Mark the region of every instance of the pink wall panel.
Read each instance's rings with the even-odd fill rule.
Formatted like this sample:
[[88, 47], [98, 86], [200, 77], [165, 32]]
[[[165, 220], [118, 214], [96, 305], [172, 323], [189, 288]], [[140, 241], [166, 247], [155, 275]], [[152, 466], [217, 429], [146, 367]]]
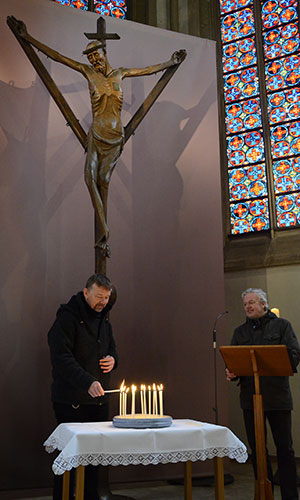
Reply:
[[[113, 382], [118, 385], [124, 377], [128, 383], [161, 382], [166, 386], [165, 411], [175, 418], [192, 418], [214, 422], [214, 412], [212, 330], [215, 318], [224, 308], [221, 207], [219, 167], [215, 43], [126, 21], [107, 18], [107, 30], [120, 33], [121, 41], [108, 42], [108, 55], [112, 66], [139, 67], [167, 60], [176, 49], [186, 48], [188, 56], [124, 150], [110, 184], [108, 220], [110, 225], [112, 254], [107, 271], [118, 289], [118, 300], [111, 316], [121, 360]], [[1, 444], [8, 454], [1, 454], [1, 489], [47, 486], [51, 483], [50, 465], [52, 460], [43, 450], [42, 443], [55, 426], [50, 400], [50, 367], [47, 343], [47, 333], [59, 304], [84, 286], [86, 277], [93, 272], [93, 212], [83, 177], [84, 154], [5, 22], [6, 16], [12, 14], [25, 21], [32, 35], [74, 59], [83, 60], [81, 53], [87, 43], [83, 33], [95, 31], [97, 16], [60, 6], [49, 0], [11, 0], [0, 4], [0, 37], [2, 50], [0, 64], [0, 210], [1, 244], [0, 250], [1, 282], [0, 302], [1, 316], [0, 380], [2, 408]], [[43, 58], [49, 70], [86, 130], [91, 118], [87, 88], [81, 75]], [[158, 79], [153, 77], [124, 80], [124, 105], [123, 120], [125, 125]], [[113, 480], [130, 480], [179, 474], [181, 469], [162, 467], [140, 469], [132, 467], [112, 471]], [[218, 358], [220, 394], [220, 423], [227, 424], [222, 362]], [[117, 399], [112, 398], [111, 414], [117, 413]], [[219, 343], [225, 338], [220, 324]]]

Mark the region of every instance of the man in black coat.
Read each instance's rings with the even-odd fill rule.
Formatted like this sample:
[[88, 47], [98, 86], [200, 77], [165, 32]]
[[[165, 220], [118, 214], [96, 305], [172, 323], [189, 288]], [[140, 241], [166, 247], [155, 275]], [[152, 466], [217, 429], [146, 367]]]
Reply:
[[[278, 470], [282, 500], [298, 500], [297, 481], [297, 473], [292, 438], [291, 412], [293, 405], [288, 376], [272, 377], [260, 377], [260, 387], [263, 401], [264, 417], [269, 422], [277, 452]], [[289, 321], [279, 318], [268, 309], [267, 296], [265, 292], [260, 289], [251, 288], [242, 293], [243, 303], [247, 318], [245, 323], [235, 329], [231, 345], [286, 345], [292, 366], [295, 372], [300, 359], [300, 348], [295, 334]], [[256, 477], [256, 460], [255, 437], [253, 402], [253, 395], [255, 391], [253, 377], [240, 377], [240, 403], [243, 411], [245, 427], [249, 444], [251, 449], [254, 471]], [[273, 474], [268, 452], [266, 449], [268, 476], [273, 486]], [[236, 378], [235, 374], [226, 369], [227, 380], [232, 380]]]
[[[117, 367], [118, 359], [112, 328], [107, 316], [112, 306], [110, 302], [112, 286], [110, 281], [105, 275], [95, 274], [88, 279], [84, 289], [71, 297], [68, 303], [61, 305], [57, 312], [56, 319], [48, 334], [53, 376], [52, 393], [52, 403], [58, 424], [66, 422], [91, 422], [108, 420], [108, 397], [104, 391], [109, 389], [110, 372]], [[85, 500], [98, 500], [98, 467], [92, 466], [86, 466]], [[55, 477], [53, 500], [61, 499], [62, 482], [60, 477]]]

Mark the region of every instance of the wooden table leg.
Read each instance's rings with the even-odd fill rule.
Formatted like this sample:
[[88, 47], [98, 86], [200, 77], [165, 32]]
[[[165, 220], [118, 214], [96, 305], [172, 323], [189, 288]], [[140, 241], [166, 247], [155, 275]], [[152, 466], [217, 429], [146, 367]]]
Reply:
[[215, 486], [215, 499], [218, 500], [225, 500], [224, 487], [224, 474], [223, 459], [219, 457], [214, 457], [214, 464]]
[[84, 500], [84, 479], [85, 471], [84, 466], [81, 465], [76, 468], [76, 485], [75, 496], [75, 500]]
[[63, 487], [62, 496], [62, 500], [69, 500], [70, 484], [70, 471], [65, 471], [63, 475]]
[[185, 461], [184, 483], [184, 499], [187, 500], [192, 500], [192, 465], [191, 461], [187, 461], [186, 463]]

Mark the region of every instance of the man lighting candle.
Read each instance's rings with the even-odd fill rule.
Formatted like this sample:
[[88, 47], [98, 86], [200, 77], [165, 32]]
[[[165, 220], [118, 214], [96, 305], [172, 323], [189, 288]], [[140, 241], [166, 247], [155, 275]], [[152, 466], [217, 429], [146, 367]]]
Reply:
[[[60, 306], [57, 312], [56, 319], [48, 334], [48, 341], [50, 349], [53, 379], [52, 390], [52, 402], [58, 424], [68, 422], [91, 422], [108, 420], [108, 398], [105, 394], [105, 389], [109, 389], [110, 372], [117, 367], [118, 358], [111, 325], [108, 319], [107, 315], [113, 305], [110, 301], [112, 285], [110, 281], [105, 275], [95, 274], [89, 278], [83, 290], [72, 296], [69, 302]], [[98, 466], [86, 466], [85, 500], [98, 500]], [[62, 476], [55, 476], [53, 496], [53, 500], [60, 500], [62, 489]]]

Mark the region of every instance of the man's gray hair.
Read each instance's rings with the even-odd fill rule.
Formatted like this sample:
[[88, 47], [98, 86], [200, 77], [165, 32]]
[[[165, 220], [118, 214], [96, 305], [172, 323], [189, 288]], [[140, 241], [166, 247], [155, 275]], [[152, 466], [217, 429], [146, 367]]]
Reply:
[[267, 309], [269, 308], [267, 296], [266, 292], [259, 288], [247, 288], [241, 295], [242, 299], [244, 299], [244, 298], [247, 294], [252, 293], [256, 294], [258, 297], [260, 302], [264, 302], [265, 304], [265, 308]]

